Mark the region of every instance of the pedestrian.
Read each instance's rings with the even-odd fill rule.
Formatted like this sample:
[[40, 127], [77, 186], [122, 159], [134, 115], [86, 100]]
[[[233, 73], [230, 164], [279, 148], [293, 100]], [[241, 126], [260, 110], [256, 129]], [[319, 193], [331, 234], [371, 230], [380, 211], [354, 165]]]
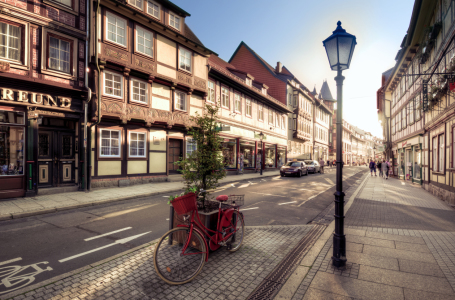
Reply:
[[334, 158], [333, 163], [334, 168], [336, 163], [335, 159]]
[[388, 179], [389, 167], [388, 163], [384, 160], [383, 159], [382, 165], [382, 169], [383, 179], [385, 176], [386, 181]]
[[323, 174], [324, 172], [324, 160], [321, 158], [320, 162], [319, 160], [320, 168], [320, 173]]
[[376, 171], [375, 167], [376, 167], [375, 163], [372, 159], [369, 164], [369, 165], [371, 176], [373, 176], [373, 170], [375, 174], [376, 177]]
[[330, 160], [327, 160], [327, 166], [330, 166], [331, 168]]
[[377, 164], [377, 167], [379, 171], [379, 175], [380, 177], [383, 176], [382, 170], [381, 166], [382, 168], [382, 164], [380, 160], [379, 160]]

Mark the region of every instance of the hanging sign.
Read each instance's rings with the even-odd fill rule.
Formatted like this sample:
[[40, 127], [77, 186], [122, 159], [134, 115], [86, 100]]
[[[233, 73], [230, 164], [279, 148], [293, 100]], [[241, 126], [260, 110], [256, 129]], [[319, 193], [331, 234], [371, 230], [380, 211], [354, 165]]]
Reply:
[[427, 112], [428, 110], [428, 81], [426, 80], [422, 80], [422, 96], [423, 100], [422, 107], [424, 112]]
[[455, 82], [451, 82], [449, 85], [450, 91], [451, 91], [455, 90]]

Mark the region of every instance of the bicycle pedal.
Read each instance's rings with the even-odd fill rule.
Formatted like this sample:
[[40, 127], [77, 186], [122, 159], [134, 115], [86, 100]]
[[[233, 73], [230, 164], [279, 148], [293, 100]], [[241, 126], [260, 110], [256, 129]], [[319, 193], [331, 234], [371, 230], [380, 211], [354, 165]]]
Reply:
[[231, 250], [232, 249], [232, 245], [233, 244], [229, 243], [227, 245], [227, 250]]

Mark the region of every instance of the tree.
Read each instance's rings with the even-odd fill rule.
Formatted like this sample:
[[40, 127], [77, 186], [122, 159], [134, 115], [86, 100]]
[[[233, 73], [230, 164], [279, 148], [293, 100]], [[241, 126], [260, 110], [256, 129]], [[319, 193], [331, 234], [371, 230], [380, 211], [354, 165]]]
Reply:
[[[191, 153], [186, 159], [183, 159], [176, 163], [180, 167], [187, 190], [196, 190], [199, 195], [200, 189], [209, 190], [218, 187], [218, 181], [226, 176], [226, 171], [224, 168], [221, 151], [222, 151], [222, 140], [217, 129], [218, 118], [217, 114], [219, 109], [219, 105], [212, 105], [206, 104], [202, 117], [198, 113], [190, 118], [194, 125], [189, 130], [188, 134], [192, 136], [192, 141], [196, 146], [196, 150]], [[204, 209], [210, 192], [202, 193], [202, 204]]]

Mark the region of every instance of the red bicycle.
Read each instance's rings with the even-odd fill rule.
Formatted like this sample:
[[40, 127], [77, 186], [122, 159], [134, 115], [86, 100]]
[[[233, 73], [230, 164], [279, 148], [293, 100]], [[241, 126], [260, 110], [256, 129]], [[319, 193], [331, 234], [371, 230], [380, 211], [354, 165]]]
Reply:
[[175, 212], [184, 220], [185, 224], [179, 225], [162, 236], [156, 246], [154, 254], [154, 264], [157, 274], [166, 282], [173, 285], [183, 284], [191, 281], [200, 273], [205, 263], [208, 259], [209, 249], [213, 251], [223, 246], [227, 247], [228, 251], [233, 252], [237, 251], [241, 246], [243, 242], [244, 232], [244, 223], [243, 214], [239, 211], [239, 207], [244, 204], [244, 195], [218, 196], [216, 199], [219, 203], [217, 226], [216, 232], [204, 226], [201, 221], [197, 212], [196, 194], [190, 193], [186, 195], [175, 199], [172, 203]]

